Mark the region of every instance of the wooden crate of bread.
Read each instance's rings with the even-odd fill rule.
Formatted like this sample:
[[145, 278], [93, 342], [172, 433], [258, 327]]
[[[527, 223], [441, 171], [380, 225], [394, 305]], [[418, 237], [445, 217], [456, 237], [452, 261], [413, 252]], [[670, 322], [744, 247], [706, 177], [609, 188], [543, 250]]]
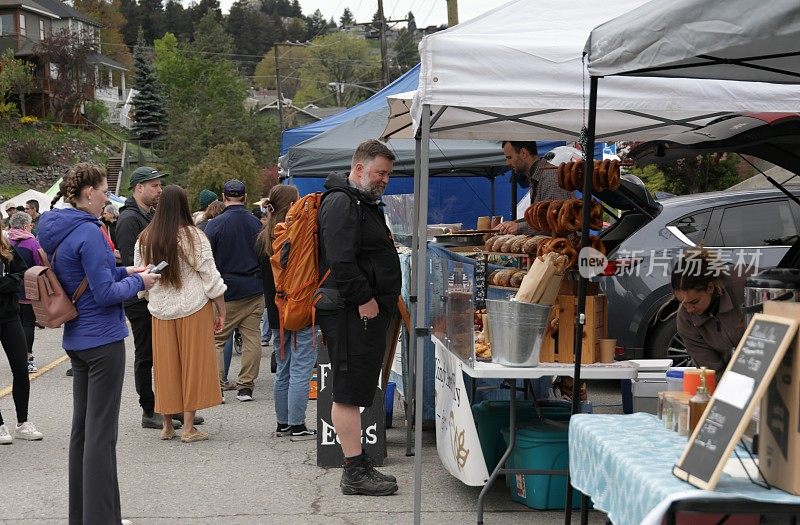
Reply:
[[[554, 337], [549, 322], [540, 353], [540, 362], [574, 363], [574, 329], [575, 314], [577, 307], [577, 297], [572, 295], [559, 295], [550, 317], [558, 317], [557, 341]], [[586, 297], [584, 336], [581, 363], [586, 364], [597, 362], [599, 357], [599, 339], [607, 337], [607, 299], [605, 295], [600, 294]]]

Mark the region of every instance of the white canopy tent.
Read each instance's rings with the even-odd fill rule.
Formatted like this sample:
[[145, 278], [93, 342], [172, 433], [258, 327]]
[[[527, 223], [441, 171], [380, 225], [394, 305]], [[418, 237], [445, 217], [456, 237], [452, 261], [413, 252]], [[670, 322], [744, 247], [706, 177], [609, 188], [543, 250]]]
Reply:
[[[585, 41], [594, 26], [644, 5], [643, 0], [622, 0], [611, 3], [582, 0], [566, 3], [555, 0], [540, 0], [534, 5], [524, 0], [514, 0], [473, 20], [424, 38], [420, 46], [422, 64], [419, 86], [408, 112], [407, 97], [397, 97], [384, 137], [415, 137], [418, 141], [418, 167], [415, 179], [416, 227], [413, 244], [415, 258], [412, 294], [416, 301], [411, 352], [421, 347], [421, 341], [429, 335], [428, 327], [419, 325], [426, 308], [424, 295], [416, 298], [416, 290], [424, 290], [425, 273], [416, 270], [425, 266], [429, 139], [434, 138], [506, 140], [576, 140], [585, 124], [595, 130], [597, 140], [647, 140], [701, 126], [719, 116], [742, 111], [776, 112], [795, 111], [800, 105], [800, 91], [785, 86], [691, 79], [613, 78], [604, 81], [602, 96], [590, 97], [589, 78], [582, 60]], [[419, 523], [421, 500], [421, 381], [416, 381], [415, 523]], [[584, 206], [582, 247], [588, 242], [589, 206]], [[582, 314], [585, 304], [585, 280], [581, 280], [578, 296], [578, 314]], [[580, 363], [581, 330], [576, 338], [576, 363]], [[422, 377], [422, 358], [416, 360], [416, 377]], [[574, 385], [580, 385], [580, 365], [576, 365]], [[584, 187], [584, 199], [589, 200], [592, 187]], [[591, 165], [592, 151], [587, 151], [587, 162]], [[595, 133], [588, 137], [594, 143]]]
[[5, 211], [9, 205], [20, 206], [25, 206], [26, 202], [30, 200], [38, 201], [40, 213], [42, 213], [50, 208], [51, 198], [44, 193], [31, 189], [30, 189], [3, 202], [0, 206], [2, 209], [2, 217], [7, 217], [8, 216]]

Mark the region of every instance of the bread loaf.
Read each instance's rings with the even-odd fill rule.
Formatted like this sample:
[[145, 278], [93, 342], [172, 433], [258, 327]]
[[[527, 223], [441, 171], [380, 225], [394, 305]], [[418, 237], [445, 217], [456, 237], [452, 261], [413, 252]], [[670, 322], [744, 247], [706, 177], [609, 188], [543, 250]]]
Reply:
[[486, 251], [492, 251], [492, 248], [493, 244], [497, 239], [501, 235], [493, 235], [485, 242], [484, 249]]
[[496, 278], [497, 286], [510, 287], [510, 281], [512, 276], [516, 271], [516, 269], [506, 269], [500, 271]]
[[520, 253], [525, 253], [522, 249], [523, 244], [527, 241], [528, 237], [525, 235], [518, 235], [514, 237], [512, 245], [509, 253], [519, 254]]
[[525, 270], [521, 270], [514, 273], [511, 277], [510, 282], [510, 286], [518, 289], [520, 285], [527, 272]]
[[496, 238], [495, 242], [494, 242], [490, 251], [495, 252], [500, 252], [503, 245], [509, 238], [514, 236], [506, 233], [505, 235], [501, 235]]
[[513, 245], [516, 236], [512, 235], [512, 236], [504, 241], [499, 251], [503, 253], [511, 253], [511, 248]]

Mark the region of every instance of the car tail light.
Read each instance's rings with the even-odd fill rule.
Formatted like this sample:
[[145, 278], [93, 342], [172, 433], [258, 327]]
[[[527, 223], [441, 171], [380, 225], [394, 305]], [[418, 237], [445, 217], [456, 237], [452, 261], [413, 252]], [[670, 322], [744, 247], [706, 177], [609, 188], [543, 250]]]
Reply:
[[607, 264], [602, 273], [601, 276], [611, 276], [629, 273], [631, 273], [636, 266], [641, 263], [642, 258], [636, 257], [623, 257], [621, 258], [609, 259]]

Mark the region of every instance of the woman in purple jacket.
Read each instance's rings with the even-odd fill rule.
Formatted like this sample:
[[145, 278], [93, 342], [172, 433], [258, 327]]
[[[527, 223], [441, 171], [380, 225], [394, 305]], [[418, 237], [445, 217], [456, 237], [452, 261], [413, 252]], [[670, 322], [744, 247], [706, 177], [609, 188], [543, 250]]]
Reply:
[[[15, 212], [9, 220], [10, 228], [8, 232], [9, 241], [28, 268], [42, 264], [39, 253], [40, 245], [32, 233], [33, 223], [29, 214], [25, 212]], [[37, 368], [33, 354], [33, 347], [35, 335], [35, 325], [36, 321], [31, 301], [26, 299], [22, 290], [19, 297], [19, 315], [23, 328], [27, 344], [27, 365], [29, 373], [37, 372]]]
[[69, 450], [69, 523], [98, 524], [122, 523], [116, 463], [116, 446], [121, 395], [125, 364], [124, 338], [128, 335], [122, 302], [141, 291], [151, 288], [159, 275], [144, 273], [145, 268], [117, 267], [112, 247], [101, 230], [100, 216], [107, 199], [108, 186], [104, 167], [81, 162], [73, 167], [64, 178], [53, 203], [62, 197], [71, 207], [44, 213], [39, 223], [39, 240], [68, 296], [72, 296], [85, 276], [89, 285], [76, 303], [78, 316], [65, 324], [62, 345], [71, 359], [73, 374], [73, 416]]

